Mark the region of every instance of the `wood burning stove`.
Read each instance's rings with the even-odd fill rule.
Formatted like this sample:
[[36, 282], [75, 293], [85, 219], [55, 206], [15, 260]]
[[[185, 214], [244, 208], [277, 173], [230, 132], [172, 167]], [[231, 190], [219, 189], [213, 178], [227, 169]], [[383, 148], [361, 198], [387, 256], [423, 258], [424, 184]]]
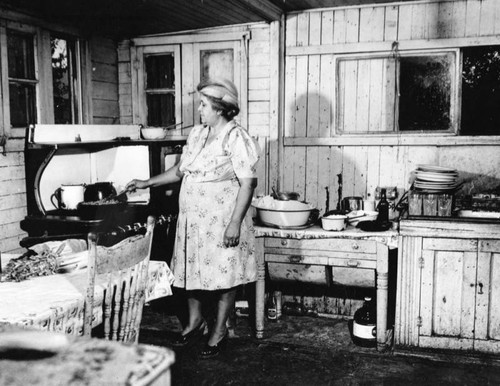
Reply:
[[58, 206], [51, 197], [62, 185], [80, 184], [84, 186], [104, 181], [111, 182], [119, 192], [131, 178], [145, 179], [161, 172], [175, 163], [180, 156], [186, 137], [172, 137], [161, 140], [145, 140], [140, 138], [140, 125], [55, 125], [32, 125], [27, 129], [25, 147], [26, 189], [27, 199], [27, 215], [21, 222], [21, 228], [27, 232], [29, 236], [21, 241], [21, 246], [27, 247], [39, 242], [69, 238], [85, 238], [89, 231], [98, 232], [101, 245], [110, 245], [144, 226], [148, 215], [153, 215], [159, 220], [154, 239], [160, 242], [175, 221], [178, 208], [178, 185], [157, 187], [129, 195], [127, 203], [106, 213], [101, 212], [95, 218], [84, 216], [76, 209], [64, 209]]

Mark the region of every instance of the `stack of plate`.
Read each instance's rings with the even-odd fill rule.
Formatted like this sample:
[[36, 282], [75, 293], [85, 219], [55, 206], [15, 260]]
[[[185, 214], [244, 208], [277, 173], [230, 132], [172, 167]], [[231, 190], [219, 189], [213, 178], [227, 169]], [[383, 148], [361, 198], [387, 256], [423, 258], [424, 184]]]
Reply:
[[428, 165], [419, 165], [415, 172], [416, 178], [414, 185], [416, 189], [430, 193], [440, 193], [453, 190], [459, 185], [457, 181], [458, 177], [458, 170], [440, 166]]

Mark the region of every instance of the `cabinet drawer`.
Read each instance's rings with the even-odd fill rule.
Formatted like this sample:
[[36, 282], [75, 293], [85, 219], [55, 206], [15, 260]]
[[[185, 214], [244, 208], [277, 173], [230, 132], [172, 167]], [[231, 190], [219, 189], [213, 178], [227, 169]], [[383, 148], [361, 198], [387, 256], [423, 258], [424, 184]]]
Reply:
[[444, 238], [423, 238], [422, 249], [427, 250], [452, 251], [466, 251], [477, 252], [477, 240], [473, 239], [466, 239]]
[[333, 251], [351, 252], [370, 253], [376, 253], [377, 248], [376, 241], [370, 240], [337, 239], [301, 239], [303, 240], [280, 238], [266, 238], [264, 246], [277, 248], [277, 247], [297, 249]]
[[481, 252], [500, 253], [500, 240], [480, 240], [479, 243], [479, 251]]
[[267, 269], [271, 280], [282, 281], [304, 282], [322, 285], [328, 285], [331, 281], [331, 270], [328, 266], [318, 264], [317, 260], [316, 264], [308, 262], [308, 258], [299, 262], [301, 256], [289, 256], [288, 260], [286, 256], [280, 255], [266, 255]]
[[332, 283], [337, 285], [350, 286], [369, 288], [376, 287], [375, 271], [370, 269], [348, 268], [340, 267], [334, 266], [336, 267], [332, 267]]
[[353, 258], [328, 258], [328, 265], [335, 267], [361, 268], [366, 269], [376, 269], [376, 259], [370, 260], [361, 259]]
[[376, 260], [376, 254], [370, 253], [363, 253], [355, 251], [340, 251], [336, 250], [332, 251], [320, 250], [311, 250], [302, 248], [298, 249], [279, 247], [265, 247], [265, 254], [278, 255], [283, 255], [287, 256], [290, 255], [297, 256], [295, 255], [301, 256], [305, 258], [312, 258], [323, 259], [330, 258], [349, 259], [353, 259]]
[[265, 253], [265, 261], [268, 262], [287, 263], [298, 264], [328, 265], [329, 261], [329, 258], [324, 256], [307, 256], [299, 254], [273, 254]]

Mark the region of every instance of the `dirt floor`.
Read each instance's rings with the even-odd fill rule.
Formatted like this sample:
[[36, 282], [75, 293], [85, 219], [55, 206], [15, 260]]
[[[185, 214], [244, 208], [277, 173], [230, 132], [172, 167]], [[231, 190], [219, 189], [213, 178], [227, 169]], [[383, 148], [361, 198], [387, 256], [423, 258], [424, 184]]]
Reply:
[[201, 343], [188, 348], [173, 348], [169, 345], [168, 332], [180, 330], [179, 318], [160, 300], [145, 307], [140, 338], [140, 342], [172, 348], [176, 354], [176, 362], [172, 369], [172, 385], [482, 385], [500, 385], [500, 366], [497, 361], [492, 364], [486, 360], [468, 364], [460, 357], [448, 356], [443, 360], [396, 354], [391, 350], [382, 354], [371, 348], [361, 348], [352, 343], [349, 331], [349, 321], [338, 319], [284, 315], [279, 323], [266, 322], [265, 337], [260, 340], [253, 338], [249, 317], [237, 317], [234, 331], [225, 350], [217, 357], [210, 359], [199, 359], [196, 355]]

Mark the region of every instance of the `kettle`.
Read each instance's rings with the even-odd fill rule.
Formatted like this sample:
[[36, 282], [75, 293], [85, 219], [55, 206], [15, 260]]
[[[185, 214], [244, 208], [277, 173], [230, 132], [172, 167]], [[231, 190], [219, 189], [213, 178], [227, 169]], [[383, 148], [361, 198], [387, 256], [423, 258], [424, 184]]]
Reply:
[[84, 201], [87, 202], [99, 201], [107, 198], [111, 196], [114, 196], [118, 193], [111, 182], [97, 182], [92, 184], [87, 185], [84, 194]]
[[63, 184], [59, 188], [55, 190], [51, 197], [51, 201], [54, 206], [59, 209], [73, 210], [77, 209], [77, 205], [84, 200], [84, 196], [85, 184]]

